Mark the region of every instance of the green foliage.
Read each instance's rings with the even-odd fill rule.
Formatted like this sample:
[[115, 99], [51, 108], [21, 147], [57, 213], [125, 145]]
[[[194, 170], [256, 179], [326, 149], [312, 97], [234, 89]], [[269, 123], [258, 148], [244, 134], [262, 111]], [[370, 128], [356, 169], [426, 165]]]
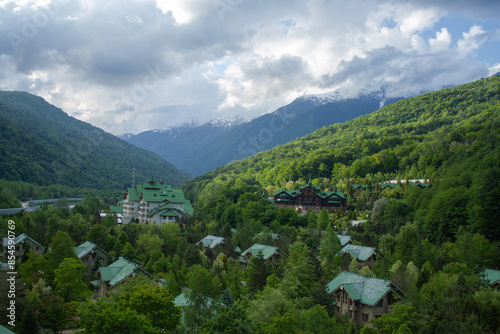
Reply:
[[389, 314], [385, 314], [378, 318], [373, 319], [372, 322], [376, 328], [380, 330], [383, 333], [417, 333], [423, 325], [423, 316], [417, 312], [416, 308], [413, 305], [400, 302], [390, 306], [395, 310]]
[[91, 125], [70, 117], [61, 110], [51, 105], [39, 97], [22, 92], [0, 92], [0, 146], [2, 150], [0, 157], [0, 178], [11, 181], [24, 181], [31, 184], [44, 186], [53, 185], [62, 185], [74, 188], [113, 189], [122, 189], [131, 182], [132, 168], [136, 169], [135, 176], [137, 180], [146, 179], [153, 175], [163, 176], [168, 184], [175, 185], [188, 179], [188, 175], [168, 163], [157, 155], [129, 144]]
[[45, 256], [40, 255], [34, 252], [29, 252], [28, 256], [28, 260], [21, 264], [21, 265], [18, 269], [18, 273], [21, 277], [23, 282], [26, 286], [27, 289], [31, 289], [34, 283], [38, 282], [39, 279], [43, 277], [45, 272], [49, 270], [49, 264]]
[[327, 228], [329, 221], [328, 213], [327, 212], [326, 208], [322, 208], [322, 209], [318, 217], [318, 224], [317, 222], [318, 229], [323, 230], [324, 230]]
[[48, 254], [49, 262], [54, 271], [63, 261], [63, 260], [67, 258], [71, 258], [75, 259], [79, 261], [74, 249], [74, 245], [72, 240], [68, 233], [62, 231], [58, 231], [53, 238], [50, 244], [50, 250]]
[[81, 261], [77, 259], [71, 258], [65, 258], [54, 272], [54, 283], [56, 291], [66, 302], [76, 299], [86, 288], [86, 285], [83, 281], [83, 271], [85, 268]]
[[144, 278], [137, 277], [134, 279], [128, 280], [121, 284], [119, 289], [113, 292], [110, 297], [104, 297], [95, 302], [90, 300], [81, 304], [78, 309], [78, 314], [80, 317], [80, 325], [85, 328], [87, 333], [158, 333], [164, 331], [170, 331], [176, 328], [180, 320], [180, 311], [173, 305], [173, 297], [167, 289], [157, 285], [157, 282]]
[[308, 248], [298, 240], [289, 250], [289, 255], [285, 267], [284, 275], [279, 288], [288, 296], [286, 297], [300, 307], [306, 308], [310, 307], [312, 303], [311, 298], [313, 288], [317, 283], [314, 276], [313, 267], [308, 255]]
[[[219, 189], [236, 184], [236, 180], [244, 180], [245, 184], [262, 188], [267, 187], [283, 188], [285, 180], [330, 178], [329, 183], [350, 195], [350, 183], [345, 180], [359, 178], [359, 184], [368, 184], [369, 188], [376, 193], [390, 197], [380, 203], [374, 202], [372, 219], [375, 232], [396, 234], [408, 221], [418, 221], [424, 234], [433, 242], [453, 241], [460, 226], [465, 226], [468, 230], [481, 233], [491, 240], [500, 240], [499, 227], [494, 224], [492, 219], [499, 210], [498, 194], [500, 190], [500, 150], [498, 129], [500, 105], [500, 93], [497, 88], [500, 77], [491, 78], [397, 102], [368, 115], [360, 117], [342, 124], [333, 124], [292, 142], [232, 163], [189, 181], [181, 186], [191, 199], [199, 198], [197, 210], [202, 214], [209, 211], [212, 219], [220, 217], [212, 210], [227, 200], [236, 203], [231, 197], [216, 198]], [[390, 190], [379, 192], [378, 183], [393, 179], [405, 180], [414, 178], [431, 179], [429, 189], [413, 189], [403, 184]], [[281, 225], [296, 226], [297, 222], [280, 221]], [[230, 219], [239, 220], [238, 210], [234, 210]], [[329, 175], [321, 175], [325, 171], [329, 171]]]
[[173, 297], [168, 289], [150, 284], [139, 287], [133, 291], [121, 294], [119, 302], [120, 306], [136, 311], [138, 314], [146, 316], [152, 326], [160, 331], [170, 331], [175, 329], [179, 323], [181, 317], [180, 310], [174, 306]]
[[244, 308], [239, 304], [238, 303], [231, 305], [221, 305], [218, 307], [214, 317], [207, 319], [200, 328], [200, 332], [209, 334], [224, 333], [228, 334], [237, 333], [255, 333], [252, 323], [249, 321]]
[[63, 299], [57, 295], [47, 295], [42, 297], [40, 303], [39, 316], [41, 327], [52, 330], [53, 333], [57, 333], [61, 331], [65, 327], [66, 323], [70, 320], [70, 315], [68, 305], [64, 303]]
[[337, 255], [341, 248], [339, 239], [336, 233], [329, 224], [321, 241], [321, 248], [320, 255], [321, 263], [327, 277], [333, 278], [336, 273], [340, 271], [340, 259], [338, 255]]

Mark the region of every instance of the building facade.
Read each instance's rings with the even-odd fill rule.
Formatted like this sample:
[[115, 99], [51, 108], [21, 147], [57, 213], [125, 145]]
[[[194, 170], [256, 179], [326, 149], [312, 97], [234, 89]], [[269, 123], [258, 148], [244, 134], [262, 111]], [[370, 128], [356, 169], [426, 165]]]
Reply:
[[20, 235], [13, 239], [14, 252], [13, 254], [9, 253], [9, 238], [3, 237], [3, 245], [2, 262], [6, 262], [10, 255], [14, 255], [16, 260], [19, 260], [26, 252], [31, 251], [40, 255], [45, 252], [45, 248], [31, 237], [23, 233]]
[[403, 292], [391, 281], [383, 279], [368, 277], [349, 272], [344, 271], [327, 284], [327, 292], [335, 294], [335, 311], [336, 315], [341, 316], [348, 314], [349, 318], [356, 324], [363, 325], [370, 325], [370, 320], [392, 312], [391, 305], [403, 296]]
[[299, 190], [277, 190], [273, 197], [273, 202], [276, 207], [289, 207], [295, 210], [312, 210], [319, 213], [323, 207], [330, 211], [345, 210], [347, 206], [346, 197], [342, 192], [329, 192], [321, 191], [319, 187], [312, 185], [309, 181], [308, 185], [300, 187]]
[[161, 181], [158, 183], [152, 179], [148, 183], [144, 183], [133, 188], [128, 188], [123, 199], [120, 203], [123, 207], [123, 223], [128, 224], [134, 219], [140, 223], [154, 223], [161, 225], [170, 222], [178, 222], [185, 216], [189, 216], [193, 214], [193, 208], [191, 202], [185, 198], [182, 190], [172, 188]]

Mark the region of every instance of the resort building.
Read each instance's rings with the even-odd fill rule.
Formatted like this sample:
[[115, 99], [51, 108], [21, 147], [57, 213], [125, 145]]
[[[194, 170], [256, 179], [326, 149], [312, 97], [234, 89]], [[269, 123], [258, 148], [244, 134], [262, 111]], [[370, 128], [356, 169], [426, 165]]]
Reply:
[[307, 186], [302, 186], [297, 190], [277, 190], [273, 197], [273, 202], [276, 207], [289, 207], [295, 210], [312, 210], [319, 213], [323, 207], [330, 211], [345, 210], [347, 206], [346, 202], [347, 200], [345, 195], [341, 192], [337, 192], [329, 191], [330, 192], [321, 191], [319, 187], [312, 185], [310, 181]]
[[179, 222], [184, 216], [189, 216], [193, 214], [193, 208], [191, 202], [185, 198], [182, 190], [174, 189], [170, 186], [165, 184], [161, 181], [158, 183], [151, 178], [151, 181], [142, 184], [132, 188], [128, 188], [123, 199], [120, 203], [123, 207], [123, 223], [128, 224], [133, 219], [141, 223], [154, 223], [161, 225], [170, 222]]

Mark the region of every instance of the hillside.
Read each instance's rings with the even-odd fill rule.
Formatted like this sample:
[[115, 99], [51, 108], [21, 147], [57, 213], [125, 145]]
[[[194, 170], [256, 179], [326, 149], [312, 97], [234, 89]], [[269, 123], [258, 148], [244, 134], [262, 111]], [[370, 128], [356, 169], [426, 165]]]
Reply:
[[[427, 198], [424, 203], [434, 202], [434, 206], [424, 205], [415, 209], [413, 218], [419, 217], [430, 233], [433, 228], [443, 228], [442, 235], [436, 234], [435, 238], [447, 238], [463, 225], [496, 239], [500, 239], [500, 230], [489, 218], [498, 217], [500, 190], [500, 149], [499, 140], [500, 118], [500, 77], [496, 76], [487, 79], [397, 102], [372, 113], [341, 124], [335, 124], [321, 129], [307, 136], [212, 171], [183, 184], [183, 189], [192, 200], [199, 196], [202, 202], [198, 205], [208, 207], [215, 204], [209, 193], [239, 179], [265, 187], [282, 188], [289, 180], [312, 179], [314, 184], [320, 184], [326, 177], [333, 187], [349, 192], [348, 183], [374, 183], [392, 179], [432, 178], [433, 186], [431, 199]], [[438, 215], [436, 211], [444, 212], [443, 208], [453, 208], [447, 213]]]
[[362, 95], [355, 98], [344, 98], [338, 94], [331, 96], [305, 96], [297, 99], [291, 103], [278, 109], [272, 113], [266, 114], [246, 123], [229, 126], [217, 126], [210, 123], [195, 127], [182, 126], [168, 131], [149, 131], [134, 135], [123, 136], [128, 142], [156, 153], [179, 168], [193, 175], [199, 175], [236, 160], [250, 156], [258, 152], [272, 148], [308, 134], [324, 126], [349, 120], [361, 115], [368, 114], [380, 108], [381, 103], [391, 103], [399, 99], [385, 100], [381, 92], [376, 94]]
[[21, 181], [43, 186], [56, 184], [73, 188], [112, 189], [123, 189], [132, 182], [132, 172], [135, 167], [135, 180], [147, 180], [153, 175], [158, 178], [163, 177], [168, 184], [175, 185], [190, 178], [186, 173], [177, 169], [157, 155], [129, 144], [98, 128], [69, 116], [61, 110], [51, 105], [41, 98], [22, 92], [0, 92], [0, 179], [11, 181]]

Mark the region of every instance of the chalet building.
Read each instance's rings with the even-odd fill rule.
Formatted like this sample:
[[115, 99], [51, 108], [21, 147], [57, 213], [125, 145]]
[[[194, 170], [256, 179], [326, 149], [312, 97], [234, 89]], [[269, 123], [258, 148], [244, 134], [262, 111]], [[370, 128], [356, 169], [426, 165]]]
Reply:
[[496, 291], [500, 291], [500, 270], [486, 269], [482, 272], [484, 279], [492, 290]]
[[148, 183], [144, 183], [133, 188], [128, 188], [124, 196], [123, 201], [119, 204], [123, 205], [123, 223], [128, 224], [133, 219], [138, 220], [139, 223], [154, 223], [161, 225], [170, 222], [177, 222], [185, 216], [189, 216], [193, 214], [193, 208], [191, 202], [185, 198], [182, 190], [174, 189], [168, 185], [165, 185], [162, 180], [158, 183], [152, 179]]
[[359, 264], [359, 268], [366, 266], [371, 267], [379, 253], [375, 248], [371, 247], [361, 246], [357, 245], [347, 244], [340, 250], [339, 254], [349, 254], [352, 258], [356, 258]]
[[99, 279], [94, 281], [89, 282], [97, 288], [99, 296], [105, 296], [107, 292], [111, 290], [119, 284], [123, 282], [126, 278], [133, 277], [140, 275], [148, 276], [152, 278], [155, 277], [140, 266], [140, 265], [134, 262], [128, 260], [124, 258], [120, 257], [119, 259], [108, 266], [99, 268]]
[[[45, 251], [44, 247], [32, 238], [27, 235], [23, 233], [14, 239], [14, 245], [15, 249], [14, 254], [16, 260], [19, 260], [24, 254], [30, 250], [40, 255]], [[3, 239], [3, 252], [2, 256], [3, 256], [2, 262], [7, 262], [10, 254], [8, 253], [9, 247], [9, 240], [6, 236]]]
[[335, 311], [336, 315], [341, 316], [348, 314], [349, 318], [356, 324], [361, 325], [370, 325], [370, 320], [392, 312], [393, 310], [390, 306], [403, 296], [403, 292], [391, 281], [383, 279], [368, 277], [349, 272], [344, 271], [327, 284], [326, 288], [327, 292], [335, 294]]
[[329, 192], [321, 191], [319, 187], [312, 185], [309, 181], [308, 185], [300, 187], [299, 190], [277, 190], [273, 197], [273, 203], [277, 208], [284, 207], [289, 207], [295, 210], [312, 210], [319, 213], [323, 207], [330, 211], [344, 210], [347, 207], [345, 195], [341, 192]]
[[87, 241], [74, 248], [75, 252], [84, 265], [88, 269], [92, 269], [96, 265], [99, 267], [106, 266], [108, 262], [109, 254], [95, 244], [89, 241]]
[[277, 247], [259, 244], [255, 244], [249, 248], [239, 255], [245, 260], [248, 262], [253, 256], [262, 256], [264, 260], [268, 260], [272, 261], [278, 258], [279, 256], [279, 250]]

